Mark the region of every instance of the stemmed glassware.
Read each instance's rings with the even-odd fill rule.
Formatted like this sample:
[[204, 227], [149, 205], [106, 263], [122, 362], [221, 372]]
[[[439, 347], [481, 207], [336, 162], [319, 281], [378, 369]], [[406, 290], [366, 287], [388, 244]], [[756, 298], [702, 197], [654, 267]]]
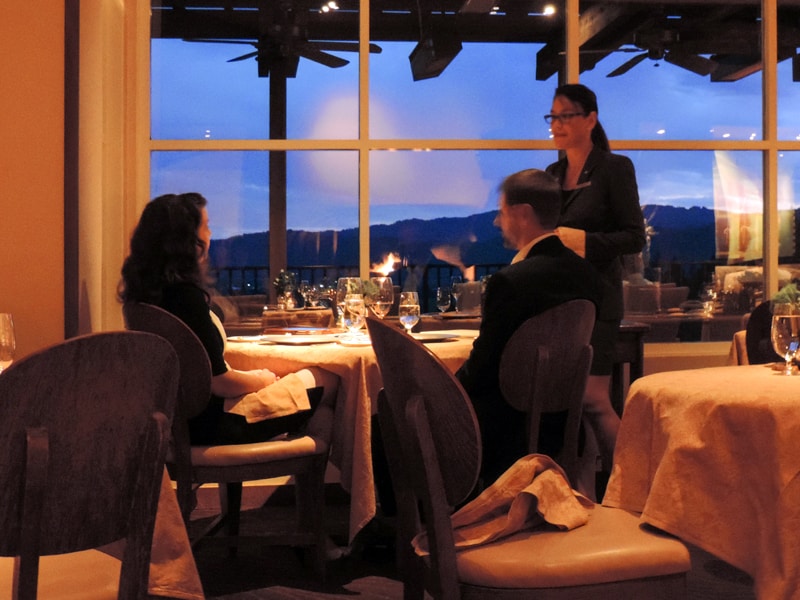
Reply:
[[13, 362], [16, 344], [12, 315], [9, 313], [0, 313], [0, 373]]
[[420, 314], [419, 298], [417, 292], [401, 292], [399, 303], [399, 319], [407, 333], [411, 334], [411, 329], [419, 322]]
[[387, 276], [379, 276], [370, 278], [370, 290], [367, 296], [368, 301], [372, 310], [378, 318], [382, 319], [390, 312], [394, 299], [394, 286], [391, 278]]
[[340, 277], [337, 282], [336, 296], [335, 299], [337, 310], [337, 323], [340, 328], [345, 328], [345, 301], [347, 296], [351, 294], [357, 294], [363, 298], [363, 285], [362, 280], [358, 277]]
[[436, 291], [436, 306], [442, 313], [447, 311], [450, 307], [451, 303], [451, 293], [449, 288], [445, 287], [438, 287]]
[[348, 294], [345, 299], [343, 315], [344, 317], [344, 323], [348, 330], [350, 338], [356, 338], [365, 322], [366, 312], [366, 308], [363, 295], [359, 294]]
[[461, 293], [461, 288], [463, 281], [461, 276], [456, 275], [451, 277], [450, 285], [451, 291], [451, 295], [453, 299], [455, 306], [455, 311], [458, 312], [459, 308], [458, 300]]
[[773, 306], [773, 314], [771, 328], [771, 340], [775, 352], [784, 358], [785, 363], [782, 375], [795, 375], [794, 358], [800, 346], [800, 309], [791, 303], [780, 303]]

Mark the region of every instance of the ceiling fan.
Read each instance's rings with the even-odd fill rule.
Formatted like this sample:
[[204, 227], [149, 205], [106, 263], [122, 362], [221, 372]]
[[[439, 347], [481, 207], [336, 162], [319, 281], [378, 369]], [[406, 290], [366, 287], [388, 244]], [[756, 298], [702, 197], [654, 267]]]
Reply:
[[596, 53], [609, 54], [613, 52], [625, 52], [637, 54], [607, 74], [607, 77], [617, 77], [626, 73], [646, 59], [657, 61], [662, 60], [688, 70], [702, 76], [709, 75], [717, 65], [716, 61], [694, 53], [686, 52], [680, 48], [681, 42], [680, 33], [671, 29], [652, 29], [633, 33], [632, 48], [598, 49], [581, 50], [581, 53]]
[[[289, 3], [279, 3], [270, 8], [259, 12], [259, 25], [257, 34], [226, 38], [202, 38], [184, 39], [191, 42], [238, 44], [249, 45], [256, 50], [231, 58], [226, 62], [238, 62], [253, 58], [258, 62], [258, 77], [267, 77], [272, 73], [286, 77], [295, 77], [300, 58], [305, 58], [331, 68], [339, 68], [347, 65], [350, 61], [328, 52], [359, 52], [359, 43], [354, 41], [309, 41], [303, 12], [295, 10]], [[382, 49], [377, 44], [369, 44], [369, 53], [381, 53]]]

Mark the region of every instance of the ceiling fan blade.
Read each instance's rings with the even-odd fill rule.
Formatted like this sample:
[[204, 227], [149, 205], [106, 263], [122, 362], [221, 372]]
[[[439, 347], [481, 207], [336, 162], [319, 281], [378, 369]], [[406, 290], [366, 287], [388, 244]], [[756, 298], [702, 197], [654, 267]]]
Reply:
[[606, 77], [616, 77], [628, 72], [631, 69], [637, 65], [648, 57], [648, 53], [645, 52], [630, 59], [609, 73]]
[[699, 75], [704, 76], [710, 74], [715, 68], [717, 63], [712, 60], [695, 54], [691, 54], [673, 50], [666, 53], [664, 59], [665, 61], [693, 72]]
[[[335, 51], [358, 52], [359, 48], [359, 44], [355, 42], [317, 41], [316, 40], [309, 43], [320, 50]], [[382, 52], [382, 48], [376, 44], [370, 43], [368, 52], [378, 54]]]
[[244, 54], [234, 58], [228, 60], [225, 62], [230, 62], [228, 63], [242, 61], [250, 58], [258, 56], [259, 53], [256, 49], [256, 51]]
[[350, 61], [321, 51], [312, 46], [304, 44], [303, 46], [297, 49], [297, 55], [332, 68], [338, 68], [347, 65]]
[[228, 44], [244, 44], [249, 45], [256, 46], [256, 42], [252, 41], [232, 39], [199, 38], [183, 38], [182, 41], [189, 42]]

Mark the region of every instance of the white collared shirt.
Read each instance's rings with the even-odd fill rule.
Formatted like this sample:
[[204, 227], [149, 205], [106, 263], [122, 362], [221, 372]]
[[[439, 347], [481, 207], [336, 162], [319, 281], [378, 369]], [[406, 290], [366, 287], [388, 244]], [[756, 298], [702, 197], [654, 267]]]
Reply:
[[558, 235], [554, 232], [550, 232], [552, 233], [547, 233], [531, 240], [528, 244], [521, 248], [513, 258], [510, 264], [514, 264], [521, 261], [525, 259], [531, 248], [540, 241], [548, 237]]

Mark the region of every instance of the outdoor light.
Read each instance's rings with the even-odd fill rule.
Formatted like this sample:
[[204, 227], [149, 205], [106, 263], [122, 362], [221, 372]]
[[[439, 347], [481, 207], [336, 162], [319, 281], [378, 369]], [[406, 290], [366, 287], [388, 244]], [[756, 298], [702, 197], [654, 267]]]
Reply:
[[442, 72], [461, 50], [462, 46], [461, 42], [454, 33], [438, 32], [424, 37], [415, 47], [409, 56], [409, 60], [411, 64], [412, 76], [414, 81], [422, 80], [439, 76]]

